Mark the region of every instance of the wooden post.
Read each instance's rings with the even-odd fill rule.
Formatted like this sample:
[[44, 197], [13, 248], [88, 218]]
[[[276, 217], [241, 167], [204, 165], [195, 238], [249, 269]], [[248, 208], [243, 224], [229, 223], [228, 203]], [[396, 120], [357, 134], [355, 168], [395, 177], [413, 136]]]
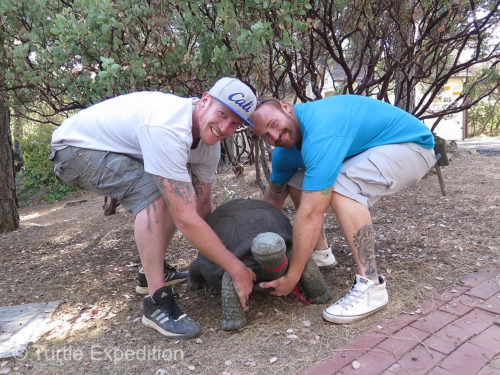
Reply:
[[449, 165], [449, 161], [447, 155], [446, 145], [446, 141], [439, 137], [434, 134], [435, 143], [434, 148], [435, 153], [437, 158], [437, 161], [435, 165], [435, 169], [437, 174], [441, 190], [443, 197], [446, 193], [444, 182], [441, 171], [441, 166], [445, 166]]
[[436, 164], [435, 167], [439, 182], [442, 194], [444, 197], [446, 194], [446, 192], [444, 182], [439, 164]]

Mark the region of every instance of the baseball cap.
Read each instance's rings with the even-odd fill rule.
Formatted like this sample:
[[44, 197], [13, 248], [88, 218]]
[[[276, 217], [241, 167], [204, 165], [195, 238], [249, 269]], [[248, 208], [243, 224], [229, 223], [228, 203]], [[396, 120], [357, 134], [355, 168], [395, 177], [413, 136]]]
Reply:
[[252, 90], [245, 84], [236, 78], [224, 77], [217, 81], [214, 86], [210, 89], [209, 94], [214, 98], [230, 109], [246, 122], [245, 123], [253, 127], [253, 125], [248, 120], [256, 108], [257, 99]]

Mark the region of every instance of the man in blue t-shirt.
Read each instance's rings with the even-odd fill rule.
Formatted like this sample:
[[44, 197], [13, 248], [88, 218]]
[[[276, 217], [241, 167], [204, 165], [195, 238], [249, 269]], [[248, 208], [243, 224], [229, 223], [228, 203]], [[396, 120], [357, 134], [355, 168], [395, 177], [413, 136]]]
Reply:
[[252, 130], [273, 146], [271, 183], [264, 199], [281, 209], [288, 194], [295, 190], [301, 191], [299, 201], [295, 200], [297, 211], [293, 229], [293, 243], [292, 256], [287, 273], [279, 279], [260, 285], [265, 288], [274, 288], [272, 294], [281, 296], [289, 293], [297, 283], [308, 259], [319, 240], [325, 211], [330, 206], [336, 215], [343, 234], [356, 262], [357, 272], [352, 287], [346, 295], [323, 311], [323, 316], [326, 320], [337, 323], [348, 323], [361, 319], [385, 306], [388, 302], [385, 278], [377, 273], [375, 258], [373, 226], [369, 209], [380, 197], [391, 194], [419, 181], [435, 163], [433, 136], [428, 128], [411, 114], [389, 104], [365, 96], [343, 95], [291, 106], [287, 103], [273, 98], [262, 98], [250, 120], [256, 127]]

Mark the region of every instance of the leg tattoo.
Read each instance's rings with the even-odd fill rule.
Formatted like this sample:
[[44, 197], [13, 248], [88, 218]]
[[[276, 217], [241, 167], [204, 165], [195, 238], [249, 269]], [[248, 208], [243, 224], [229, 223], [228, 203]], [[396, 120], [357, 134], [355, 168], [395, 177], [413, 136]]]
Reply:
[[151, 232], [150, 217], [150, 206], [152, 205], [154, 212], [154, 222], [158, 224], [159, 220], [157, 213], [155, 202], [151, 203], [153, 204], [147, 206], [146, 208], [147, 216], [147, 222], [148, 232]]
[[375, 257], [374, 240], [373, 225], [365, 225], [353, 236], [354, 244], [358, 250], [358, 254], [361, 265], [365, 268], [366, 277], [373, 280], [377, 277], [377, 273]]

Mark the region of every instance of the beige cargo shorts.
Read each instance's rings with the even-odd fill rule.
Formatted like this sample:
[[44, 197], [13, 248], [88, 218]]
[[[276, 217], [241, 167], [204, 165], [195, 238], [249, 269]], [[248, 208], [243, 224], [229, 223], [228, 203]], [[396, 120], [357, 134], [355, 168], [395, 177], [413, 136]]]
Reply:
[[[392, 144], [374, 147], [344, 161], [333, 187], [334, 191], [370, 207], [382, 197], [395, 193], [410, 185], [417, 183], [432, 167], [437, 162], [433, 149], [426, 149], [415, 143], [402, 143], [400, 144]], [[301, 190], [304, 176], [304, 168], [297, 171], [287, 183], [291, 187]]]

